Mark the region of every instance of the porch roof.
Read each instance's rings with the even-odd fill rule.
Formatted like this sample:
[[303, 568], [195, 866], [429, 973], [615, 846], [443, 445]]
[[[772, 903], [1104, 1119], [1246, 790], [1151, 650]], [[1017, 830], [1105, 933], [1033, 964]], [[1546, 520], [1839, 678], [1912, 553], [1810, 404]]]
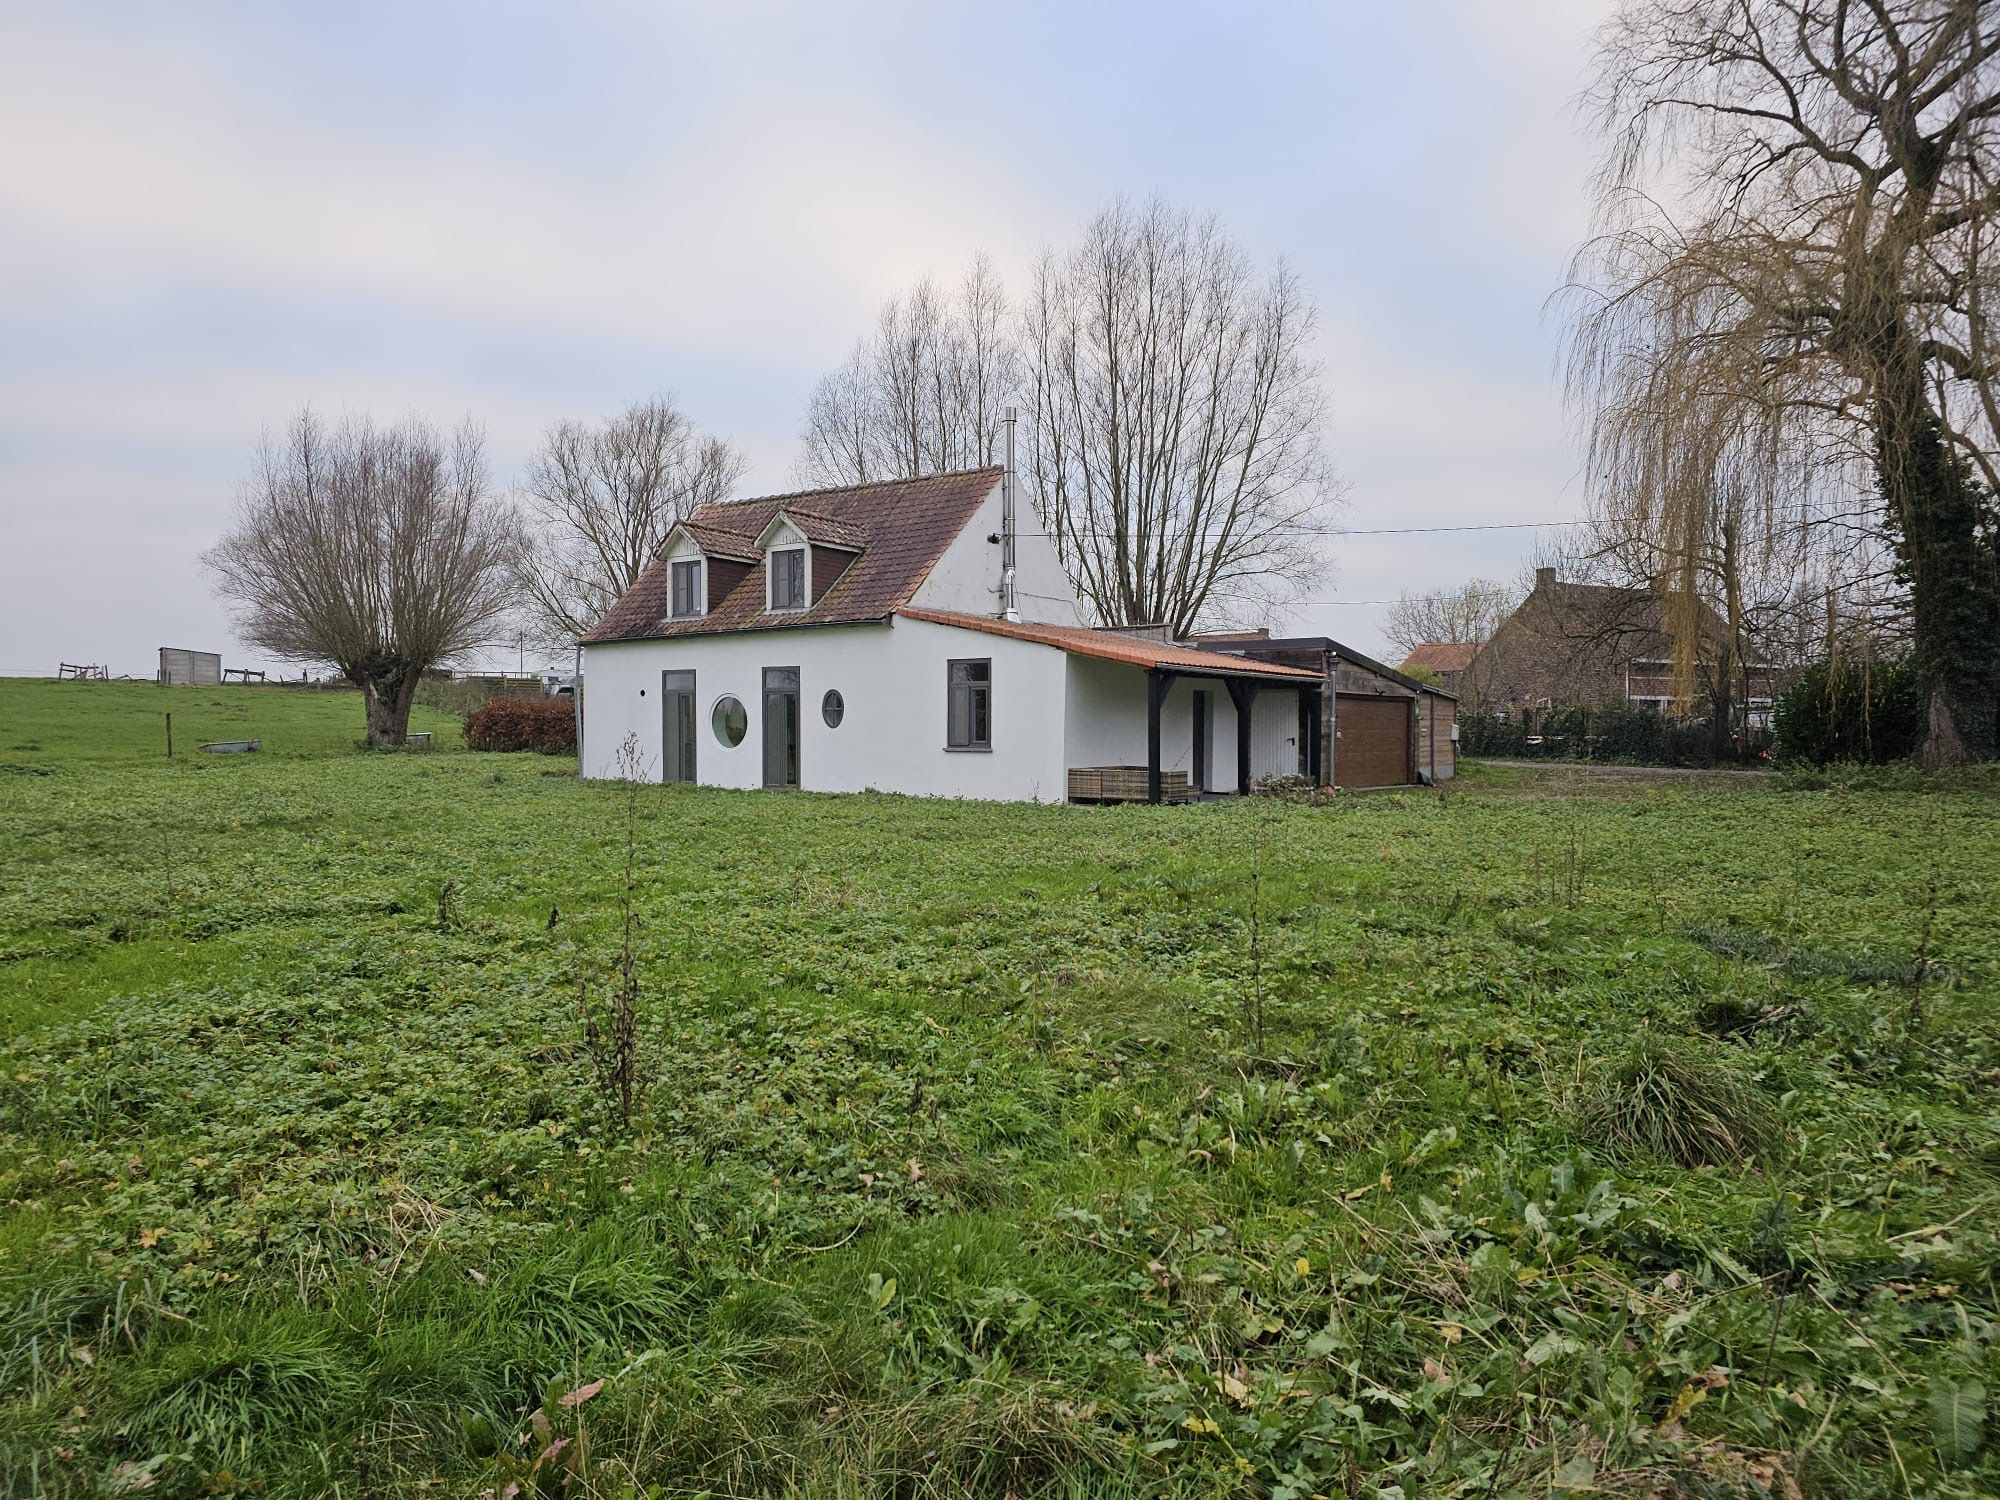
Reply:
[[904, 617], [1050, 646], [1070, 654], [1195, 676], [1273, 681], [1315, 687], [1323, 681], [1319, 672], [1103, 630], [1004, 620], [993, 617], [905, 607], [895, 612]]

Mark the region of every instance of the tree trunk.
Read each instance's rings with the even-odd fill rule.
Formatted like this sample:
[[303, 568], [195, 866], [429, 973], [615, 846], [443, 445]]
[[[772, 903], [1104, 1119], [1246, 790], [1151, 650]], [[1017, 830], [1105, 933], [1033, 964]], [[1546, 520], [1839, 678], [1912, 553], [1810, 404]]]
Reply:
[[420, 673], [399, 663], [349, 671], [349, 677], [360, 686], [364, 697], [368, 745], [372, 748], [396, 747], [406, 743], [409, 717]]
[[1927, 701], [1927, 728], [1918, 753], [1922, 765], [1937, 767], [1995, 758], [2000, 723], [2000, 584], [1993, 550], [1981, 536], [1982, 495], [1963, 462], [1952, 450], [1922, 397], [1920, 380], [1905, 377], [1902, 400], [1885, 400], [1878, 409], [1879, 476], [1897, 536], [1899, 567], [1911, 589], [1915, 662]]

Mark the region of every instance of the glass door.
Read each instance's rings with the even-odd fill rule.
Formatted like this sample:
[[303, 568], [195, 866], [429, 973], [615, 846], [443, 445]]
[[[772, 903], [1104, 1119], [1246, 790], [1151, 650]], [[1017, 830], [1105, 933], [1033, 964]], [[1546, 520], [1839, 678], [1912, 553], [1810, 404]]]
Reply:
[[691, 671], [666, 671], [662, 673], [661, 690], [663, 725], [662, 752], [662, 781], [694, 783], [696, 779], [696, 706], [695, 673]]
[[764, 785], [768, 788], [795, 788], [799, 787], [800, 717], [800, 673], [797, 667], [769, 667], [763, 671], [763, 753]]

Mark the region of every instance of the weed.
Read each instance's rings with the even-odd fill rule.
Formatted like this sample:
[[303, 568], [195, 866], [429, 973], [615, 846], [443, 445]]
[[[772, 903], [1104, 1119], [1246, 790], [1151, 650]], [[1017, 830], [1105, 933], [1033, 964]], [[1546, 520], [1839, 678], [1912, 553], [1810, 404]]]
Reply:
[[627, 734], [616, 763], [623, 796], [624, 859], [620, 896], [620, 934], [615, 985], [604, 1003], [592, 1003], [587, 974], [578, 969], [578, 1003], [585, 1047], [592, 1061], [600, 1094], [622, 1127], [629, 1129], [649, 1080], [641, 1055], [640, 1022], [640, 987], [634, 944], [637, 923], [636, 886], [639, 798], [649, 772], [635, 734]]
[[1614, 1153], [1653, 1156], [1685, 1167], [1722, 1166], [1775, 1159], [1784, 1147], [1784, 1132], [1771, 1105], [1755, 1085], [1739, 1077], [1725, 1062], [1650, 1035], [1633, 1044], [1624, 1055], [1598, 1065], [1596, 1078], [1587, 1086], [1581, 1102], [1580, 1126], [1585, 1138], [1597, 1141]]
[[461, 924], [462, 916], [463, 882], [449, 878], [440, 883], [436, 906], [436, 928], [440, 933], [453, 931]]

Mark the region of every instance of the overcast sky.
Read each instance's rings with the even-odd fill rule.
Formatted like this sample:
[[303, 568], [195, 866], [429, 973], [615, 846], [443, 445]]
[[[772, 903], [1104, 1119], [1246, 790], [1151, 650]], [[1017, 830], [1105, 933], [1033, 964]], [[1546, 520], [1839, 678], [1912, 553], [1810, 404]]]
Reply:
[[[1064, 242], [1109, 197], [1159, 195], [1220, 217], [1261, 263], [1287, 258], [1316, 300], [1335, 454], [1356, 528], [1551, 520], [1578, 513], [1575, 455], [1551, 373], [1557, 331], [1543, 308], [1583, 227], [1590, 149], [1572, 110], [1602, 0], [1265, 5], [641, 4], [42, 5], [0, 0], [0, 554], [0, 671], [52, 673], [60, 659], [150, 675], [160, 644], [216, 649], [248, 665], [197, 560], [226, 523], [258, 436], [296, 408], [483, 421], [497, 480], [507, 484], [551, 420], [600, 416], [662, 391], [750, 455], [745, 495], [788, 488], [806, 394], [892, 294], [926, 271], [951, 279], [983, 247], [1014, 286], [1039, 248]], [[1368, 601], [1517, 571], [1536, 532], [1336, 539], [1319, 599]], [[1289, 623], [1384, 651], [1379, 606], [1333, 603]]]

